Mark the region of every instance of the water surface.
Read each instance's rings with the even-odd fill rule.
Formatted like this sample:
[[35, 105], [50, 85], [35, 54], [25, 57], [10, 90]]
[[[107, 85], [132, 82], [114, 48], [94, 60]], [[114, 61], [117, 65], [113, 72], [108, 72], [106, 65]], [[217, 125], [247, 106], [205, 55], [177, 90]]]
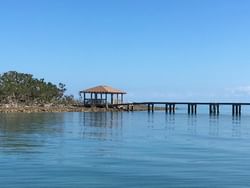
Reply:
[[230, 115], [211, 116], [204, 114], [190, 116], [183, 114], [167, 115], [163, 112], [147, 113], [148, 112], [118, 113], [45, 113], [23, 114], [0, 114], [0, 187], [8, 188], [47, 187], [150, 187], [216, 187], [220, 188], [227, 187], [250, 187], [250, 116], [245, 115], [237, 118]]

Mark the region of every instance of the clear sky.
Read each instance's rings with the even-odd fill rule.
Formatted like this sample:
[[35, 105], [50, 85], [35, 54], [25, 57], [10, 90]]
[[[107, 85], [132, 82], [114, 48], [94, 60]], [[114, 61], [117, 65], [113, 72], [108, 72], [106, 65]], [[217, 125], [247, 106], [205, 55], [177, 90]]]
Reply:
[[11, 70], [31, 73], [36, 77], [57, 83], [62, 82], [67, 85], [68, 93], [77, 96], [78, 90], [98, 85], [108, 85], [125, 90], [129, 93], [126, 99], [132, 101], [153, 100], [157, 101], [161, 100], [168, 101], [174, 100], [181, 101], [185, 100], [194, 101], [200, 100], [207, 101], [250, 101], [250, 0], [87, 0], [0, 0], [0, 73]]

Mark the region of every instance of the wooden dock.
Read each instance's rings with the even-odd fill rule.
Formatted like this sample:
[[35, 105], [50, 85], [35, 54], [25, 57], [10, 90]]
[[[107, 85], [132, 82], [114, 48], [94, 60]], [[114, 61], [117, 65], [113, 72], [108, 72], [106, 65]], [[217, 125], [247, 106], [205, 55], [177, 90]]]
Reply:
[[135, 107], [140, 105], [141, 106], [145, 106], [149, 113], [150, 112], [154, 112], [157, 105], [158, 106], [163, 106], [164, 109], [165, 107], [165, 112], [170, 114], [174, 114], [176, 110], [176, 106], [181, 105], [186, 105], [187, 107], [187, 113], [190, 114], [197, 114], [198, 110], [198, 106], [207, 106], [208, 108], [208, 113], [211, 115], [219, 115], [220, 113], [220, 107], [223, 106], [231, 106], [232, 108], [232, 115], [235, 116], [240, 116], [242, 112], [242, 106], [250, 106], [250, 103], [225, 103], [227, 102], [221, 103], [201, 102], [133, 102], [135, 103], [131, 103], [115, 104], [111, 106], [116, 107], [122, 107], [123, 109], [127, 109], [127, 111], [134, 111]]

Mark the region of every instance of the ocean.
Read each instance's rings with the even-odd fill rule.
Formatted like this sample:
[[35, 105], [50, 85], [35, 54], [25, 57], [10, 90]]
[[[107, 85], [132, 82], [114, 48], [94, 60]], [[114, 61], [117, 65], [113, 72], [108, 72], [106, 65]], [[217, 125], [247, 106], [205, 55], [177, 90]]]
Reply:
[[240, 117], [233, 117], [229, 112], [218, 116], [211, 116], [206, 113], [199, 113], [195, 115], [188, 115], [177, 110], [176, 114], [169, 115], [164, 112], [113, 112], [91, 113], [36, 113], [26, 114], [20, 113], [0, 114], [0, 188], [32, 188], [41, 187], [66, 188], [70, 187], [74, 188], [83, 187], [90, 188], [101, 187], [110, 188], [117, 187], [121, 188], [142, 187], [148, 188], [183, 187], [207, 187], [211, 188], [250, 187], [250, 115], [244, 114]]

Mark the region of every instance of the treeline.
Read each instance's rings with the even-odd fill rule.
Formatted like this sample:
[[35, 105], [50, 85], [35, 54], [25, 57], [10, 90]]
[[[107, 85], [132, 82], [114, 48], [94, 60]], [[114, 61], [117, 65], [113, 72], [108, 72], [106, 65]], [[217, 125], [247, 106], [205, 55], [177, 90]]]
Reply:
[[40, 79], [34, 78], [32, 74], [19, 73], [15, 71], [10, 71], [0, 75], [0, 103], [14, 103], [19, 104], [17, 103], [33, 104], [56, 103], [74, 102], [73, 96], [66, 96], [65, 93], [66, 89], [65, 84], [60, 83], [58, 86], [50, 82], [45, 82], [44, 79]]

